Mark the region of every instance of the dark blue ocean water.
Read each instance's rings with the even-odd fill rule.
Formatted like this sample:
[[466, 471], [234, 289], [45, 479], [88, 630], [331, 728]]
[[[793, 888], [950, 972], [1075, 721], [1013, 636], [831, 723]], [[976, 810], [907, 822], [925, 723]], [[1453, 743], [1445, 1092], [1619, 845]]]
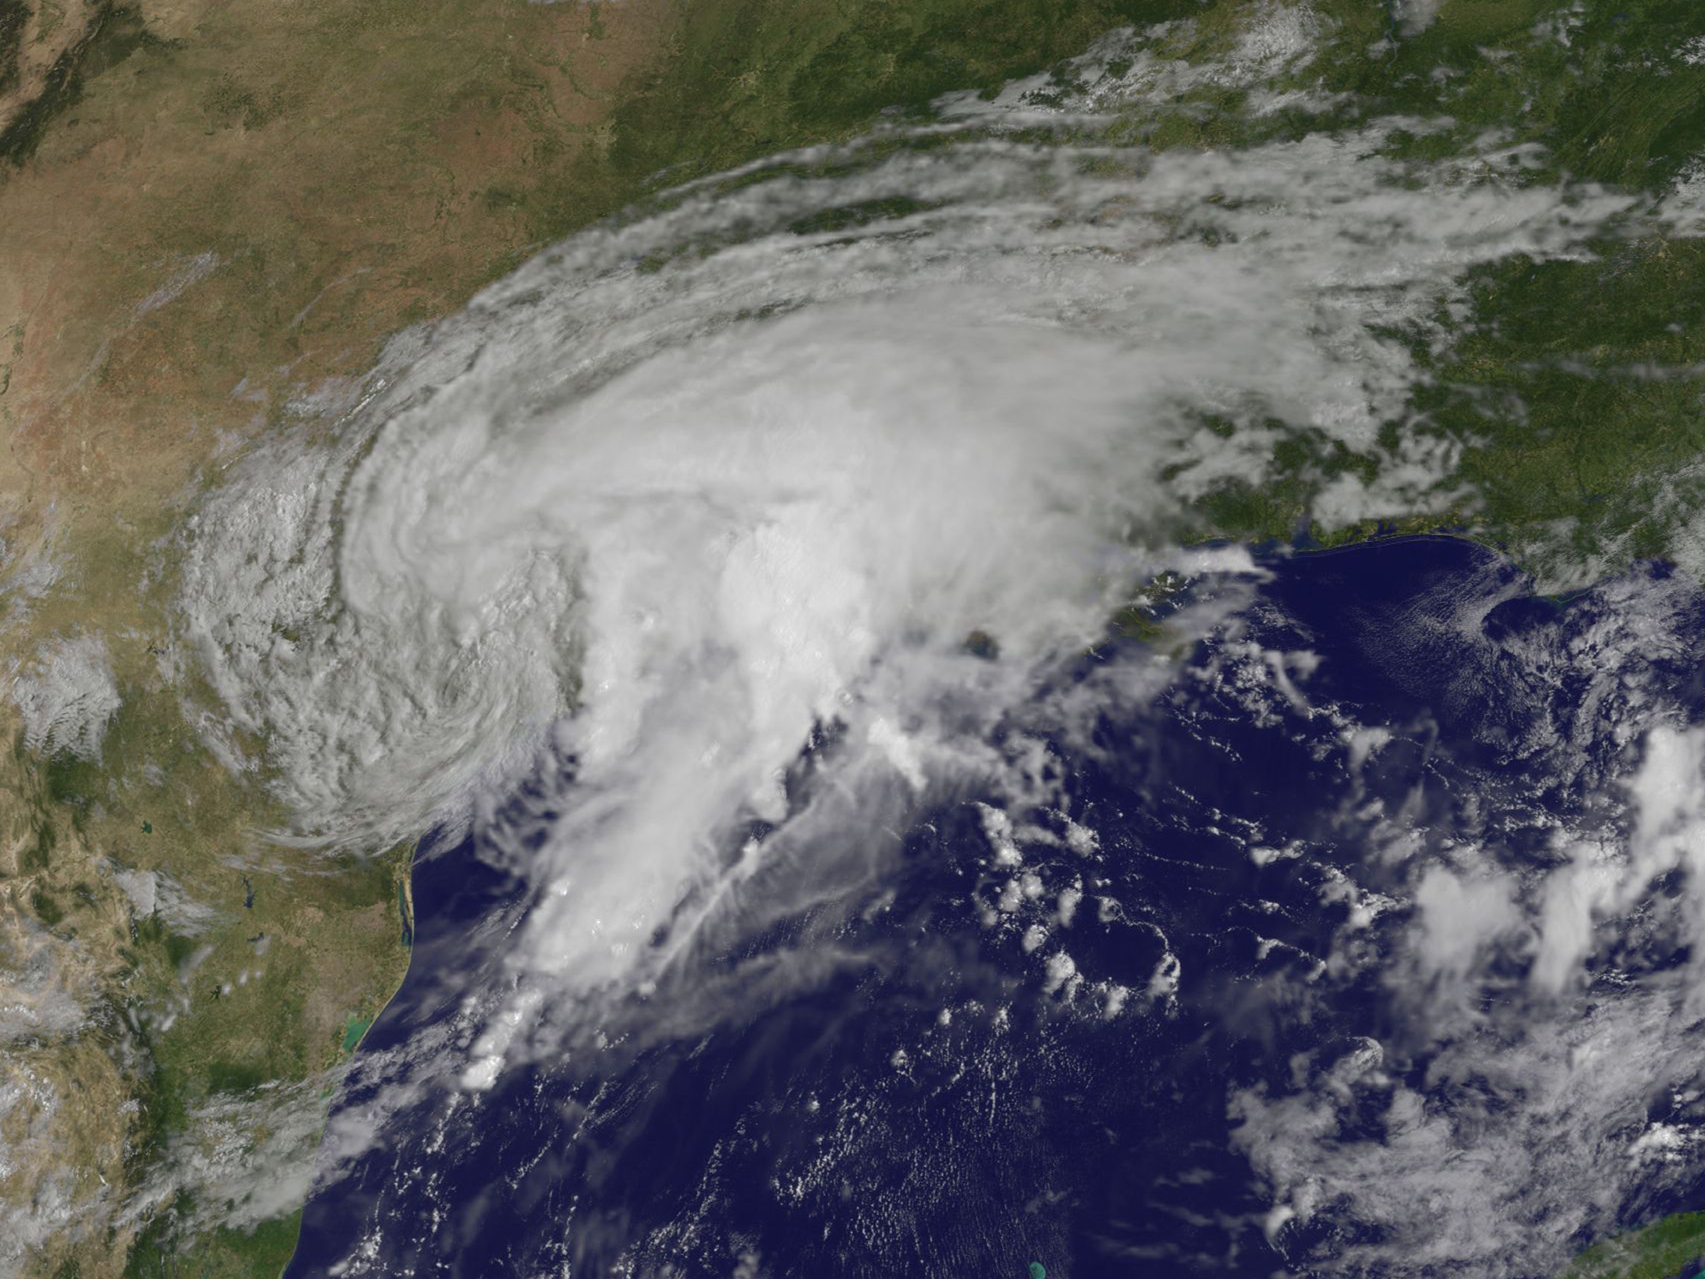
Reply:
[[[1613, 712], [1586, 695], [1595, 673], [1578, 640], [1625, 600], [1591, 592], [1567, 604], [1533, 597], [1519, 571], [1490, 551], [1457, 539], [1419, 538], [1268, 559], [1271, 576], [1233, 630], [1197, 647], [1186, 672], [1156, 699], [1098, 712], [1089, 751], [1050, 737], [1051, 766], [1073, 822], [1098, 834], [1095, 856], [1040, 837], [1024, 843], [1024, 863], [1043, 890], [1003, 928], [982, 919], [1007, 874], [993, 866], [975, 794], [956, 794], [912, 825], [887, 875], [705, 958], [695, 994], [719, 1011], [684, 1031], [510, 1070], [490, 1093], [458, 1099], [439, 1084], [392, 1113], [378, 1143], [308, 1203], [291, 1277], [324, 1276], [355, 1255], [353, 1273], [438, 1275], [1023, 1277], [1035, 1261], [1051, 1276], [1259, 1276], [1329, 1272], [1334, 1248], [1365, 1228], [1328, 1212], [1268, 1239], [1269, 1196], [1238, 1144], [1228, 1098], [1247, 1088], [1295, 1089], [1300, 1061], [1330, 1060], [1364, 1037], [1385, 1044], [1398, 1077], [1426, 1089], [1427, 1046], [1408, 1042], [1403, 1001], [1374, 961], [1340, 979], [1320, 975], [1356, 903], [1332, 889], [1341, 873], [1400, 899], [1404, 870], [1372, 858], [1376, 810], [1405, 822], [1418, 848], [1495, 824], [1508, 861], [1543, 863], [1548, 815], [1579, 816], [1609, 762], [1594, 757]], [[427, 847], [415, 877], [416, 943], [409, 979], [360, 1047], [364, 1060], [402, 1059], [453, 1016], [470, 956], [488, 955], [527, 890], [466, 845]], [[1659, 696], [1699, 709], [1698, 604], [1687, 649], [1652, 656], [1642, 676]], [[1113, 641], [1060, 678], [1089, 681], [1147, 654], [1135, 641]], [[346, 1116], [371, 1107], [395, 1072], [356, 1075], [337, 1105]], [[1355, 936], [1376, 960], [1408, 918], [1400, 906]], [[1344, 722], [1388, 729], [1392, 740], [1364, 761], [1350, 752]], [[1049, 981], [1046, 961], [1068, 953], [1078, 981]], [[1059, 891], [1083, 894], [1069, 928], [1056, 920]], [[1302, 695], [1286, 695], [1270, 654], [1312, 654], [1280, 665]], [[1025, 920], [1049, 930], [1033, 954], [1017, 938]], [[1042, 807], [1029, 820], [1063, 837], [1065, 818]], [[1380, 1117], [1370, 1111], [1360, 1138], [1378, 1140]], [[1106, 996], [1117, 986], [1130, 993], [1112, 1016]]]

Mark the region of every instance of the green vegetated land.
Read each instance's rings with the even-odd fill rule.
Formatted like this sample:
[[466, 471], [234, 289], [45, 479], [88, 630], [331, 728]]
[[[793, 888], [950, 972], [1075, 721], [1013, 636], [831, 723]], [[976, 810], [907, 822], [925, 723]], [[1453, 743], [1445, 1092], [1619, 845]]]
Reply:
[[1014, 78], [1034, 74], [1082, 52], [1098, 37], [1118, 28], [1189, 17], [1203, 8], [1198, 0], [891, 0], [710, 0], [678, 6], [667, 55], [634, 75], [618, 94], [599, 145], [493, 193], [529, 227], [528, 247], [490, 263], [492, 277], [507, 271], [535, 244], [564, 236], [666, 188], [784, 150], [854, 137], [870, 128], [886, 112], [921, 117], [931, 100], [954, 89], [994, 90]]
[[1705, 1212], [1676, 1215], [1640, 1230], [1605, 1240], [1582, 1254], [1568, 1270], [1562, 1279], [1674, 1279], [1697, 1268], [1705, 1257]]
[[[1590, 260], [1538, 263], [1521, 257], [1474, 270], [1471, 317], [1444, 352], [1414, 343], [1429, 382], [1416, 394], [1412, 421], [1387, 427], [1387, 446], [1400, 429], [1443, 436], [1463, 445], [1460, 473], [1472, 496], [1447, 514], [1402, 527], [1453, 525], [1505, 547], [1552, 578], [1612, 570], [1633, 559], [1689, 549], [1699, 534], [1689, 527], [1705, 487], [1705, 243], [1651, 233], [1606, 236]], [[1571, 6], [1544, 0], [1448, 0], [1425, 32], [1395, 40], [1381, 5], [1328, 0], [1314, 7], [1333, 21], [1319, 57], [1289, 78], [1293, 86], [1345, 94], [1325, 116], [1282, 112], [1251, 120], [1211, 89], [1146, 138], [1151, 144], [1220, 145], [1287, 138], [1389, 116], [1451, 122], [1447, 127], [1397, 133], [1388, 152], [1396, 158], [1440, 161], [1473, 153], [1485, 144], [1539, 146], [1520, 182], [1598, 182], [1651, 203], [1705, 156], [1705, 58], [1686, 49], [1705, 34], [1705, 12], [1685, 0], [1586, 0]], [[1280, 451], [1275, 481], [1259, 488], [1230, 482], [1200, 504], [1207, 528], [1226, 535], [1289, 538], [1309, 517], [1309, 502], [1321, 485], [1347, 470], [1371, 478], [1381, 458], [1309, 441], [1306, 431]], [[1204, 15], [1205, 57], [1214, 53], [1247, 5], [1223, 0]], [[1377, 532], [1369, 527], [1329, 532], [1328, 542]]]
[[[1420, 399], [1435, 427], [1469, 443], [1462, 474], [1485, 498], [1475, 521], [1501, 541], [1552, 562], [1614, 567], [1630, 558], [1674, 553], [1699, 505], [1705, 432], [1705, 243], [1648, 235], [1605, 245], [1597, 260], [1536, 265], [1518, 260], [1477, 272], [1473, 319], [1462, 342], [1431, 365], [1436, 385]], [[1426, 140], [1432, 148], [1499, 126], [1546, 147], [1536, 181], [1567, 174], [1643, 193], [1661, 192], [1705, 152], [1705, 60], [1681, 57], [1689, 41], [1705, 33], [1705, 12], [1674, 0], [1585, 4], [1568, 44], [1527, 36], [1537, 18], [1562, 7], [1513, 2], [1447, 5], [1437, 29], [1404, 51], [1462, 71], [1461, 97], [1441, 105], [1462, 121], [1459, 134]], [[1410, 63], [1394, 106], [1421, 110], [1427, 99], [1421, 65]]]
[[[232, 856], [244, 840], [245, 810], [231, 807], [221, 767], [188, 728], [174, 699], [144, 687], [131, 687], [107, 734], [99, 763], [59, 753], [46, 766], [46, 789], [35, 800], [35, 840], [24, 868], [36, 884], [31, 901], [41, 922], [69, 943], [105, 945], [111, 937], [120, 966], [107, 983], [114, 1003], [96, 1018], [103, 1035], [127, 1022], [131, 1041], [142, 1050], [126, 1083], [139, 1107], [123, 1162], [131, 1184], [147, 1187], [182, 1150], [267, 1140], [282, 1104], [321, 1104], [277, 1092], [275, 1086], [313, 1077], [345, 1055], [402, 978], [408, 955], [398, 884], [408, 871], [409, 849], [325, 862], [312, 870]], [[295, 1245], [296, 1219], [264, 1221], [248, 1230], [198, 1228], [197, 1186], [175, 1191], [131, 1245], [127, 1276], [237, 1276], [277, 1274]], [[100, 848], [112, 874], [153, 875], [158, 896], [153, 911], [118, 918], [101, 909], [75, 848]], [[222, 1101], [240, 1104], [231, 1133], [208, 1125]]]

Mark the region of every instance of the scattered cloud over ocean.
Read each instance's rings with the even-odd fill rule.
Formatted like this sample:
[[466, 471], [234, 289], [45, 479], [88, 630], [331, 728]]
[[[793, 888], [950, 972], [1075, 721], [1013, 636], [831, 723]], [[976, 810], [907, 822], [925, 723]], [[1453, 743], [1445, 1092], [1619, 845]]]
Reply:
[[[1332, 1039], [1292, 1063], [1291, 1078], [1236, 1090], [1228, 1102], [1237, 1140], [1272, 1199], [1268, 1237], [1295, 1263], [1342, 1275], [1419, 1276], [1457, 1267], [1494, 1277], [1561, 1272], [1573, 1242], [1615, 1230], [1632, 1197], [1647, 1201], [1687, 1185], [1692, 1165], [1675, 1154], [1700, 1140], [1698, 959], [1705, 942], [1705, 828], [1697, 798], [1705, 781], [1705, 751], [1673, 681], [1698, 663], [1698, 597], [1691, 583], [1662, 574], [1608, 581], [1564, 611], [1506, 629], [1487, 620], [1502, 594], [1495, 582], [1459, 584], [1460, 708], [1489, 725], [1485, 740], [1500, 742], [1501, 768], [1458, 777], [1473, 802], [1386, 815], [1353, 794], [1344, 807], [1346, 825], [1374, 820], [1364, 866], [1348, 870], [1391, 894], [1379, 918], [1338, 936], [1322, 987], [1298, 994], [1323, 1010], [1375, 970], [1398, 1011], [1382, 1041]], [[1393, 664], [1413, 659], [1409, 626], [1393, 628]], [[1422, 602], [1435, 626], [1453, 627], [1448, 597]]]
[[[1655, 1169], [1637, 1157], [1651, 1098], [1698, 1077], [1696, 1026], [1678, 1014], [1681, 994], [1673, 985], [1569, 1010], [1571, 1015], [1514, 1020], [1451, 1043], [1429, 1060], [1424, 1079], [1407, 1078], [1372, 1040], [1340, 1056], [1327, 1047], [1297, 1066], [1308, 1086], [1282, 1096], [1259, 1087], [1232, 1096], [1236, 1140], [1274, 1196], [1268, 1228], [1276, 1244], [1300, 1263], [1317, 1262], [1339, 1276], [1420, 1276], [1454, 1268], [1492, 1277], [1560, 1272], [1570, 1258], [1570, 1237], [1578, 1230], [1606, 1231], [1636, 1181], [1648, 1193], [1685, 1184], [1686, 1169]], [[1346, 1226], [1315, 1254], [1287, 1233], [1323, 1214]]]

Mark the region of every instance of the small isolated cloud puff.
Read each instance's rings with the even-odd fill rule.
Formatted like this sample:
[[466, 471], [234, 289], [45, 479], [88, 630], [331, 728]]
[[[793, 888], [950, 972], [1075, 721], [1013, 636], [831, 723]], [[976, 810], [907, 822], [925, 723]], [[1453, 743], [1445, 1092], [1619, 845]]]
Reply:
[[106, 727], [121, 703], [104, 642], [96, 636], [83, 635], [59, 639], [43, 647], [31, 664], [11, 677], [8, 693], [24, 719], [26, 744], [31, 750], [69, 751], [83, 758], [97, 759]]
[[215, 909], [191, 898], [183, 888], [169, 873], [145, 870], [115, 872], [114, 880], [130, 901], [133, 915], [139, 919], [157, 917], [174, 932], [188, 936], [195, 936], [206, 930], [216, 917]]
[[1459, 875], [1442, 866], [1433, 866], [1425, 872], [1414, 893], [1420, 924], [1416, 951], [1424, 971], [1447, 981], [1459, 981], [1473, 971], [1481, 952], [1500, 937], [1523, 924], [1515, 899], [1515, 885], [1507, 878], [1498, 874]]
[[1399, 24], [1404, 34], [1411, 36], [1420, 34], [1436, 19], [1442, 6], [1442, 0], [1393, 0], [1392, 7], [1393, 17]]

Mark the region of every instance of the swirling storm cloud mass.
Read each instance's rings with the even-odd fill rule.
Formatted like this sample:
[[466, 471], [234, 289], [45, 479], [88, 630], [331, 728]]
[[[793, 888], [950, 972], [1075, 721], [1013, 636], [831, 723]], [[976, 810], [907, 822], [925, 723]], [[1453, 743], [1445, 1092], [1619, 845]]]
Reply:
[[[1039, 742], [995, 729], [1043, 703], [1053, 735], [1091, 751], [1099, 715], [1161, 695], [1180, 670], [1162, 651], [1065, 686], [1058, 678], [1160, 574], [1182, 575], [1200, 587], [1170, 622], [1175, 642], [1219, 634], [1257, 594], [1265, 571], [1240, 549], [1187, 549], [1207, 529], [1193, 502], [1228, 479], [1261, 485], [1279, 449], [1300, 444], [1362, 462], [1318, 476], [1311, 508], [1321, 528], [1473, 505], [1454, 475], [1457, 447], [1410, 413], [1420, 351], [1448, 348], [1476, 265], [1579, 256], [1646, 217], [1623, 195], [1526, 181], [1528, 156], [1491, 140], [1464, 162], [1393, 159], [1390, 138], [1429, 123], [1397, 119], [1227, 151], [1154, 151], [1122, 142], [1125, 116], [1195, 74], [1252, 89], [1309, 52], [1268, 29], [1210, 69], [1178, 67], [1116, 42], [1082, 62], [1075, 97], [1017, 84], [992, 102], [947, 100], [929, 122], [766, 162], [665, 194], [626, 219], [549, 248], [448, 320], [398, 336], [368, 379], [299, 403], [291, 436], [246, 456], [201, 510], [189, 540], [181, 604], [212, 695], [195, 714], [233, 766], [263, 768], [295, 820], [286, 837], [365, 851], [448, 827], [527, 885], [523, 902], [470, 938], [458, 1020], [396, 1058], [377, 1120], [439, 1087], [481, 1093], [519, 1066], [598, 1042], [713, 1025], [728, 995], [694, 968], [705, 951], [881, 878], [907, 824], [964, 789], [982, 795], [991, 856], [1018, 865], [1026, 815], [1055, 793]], [[1420, 876], [1411, 966], [1436, 993], [1416, 1020], [1448, 1021], [1503, 939], [1519, 933], [1547, 998], [1571, 988], [1599, 912], [1628, 909], [1644, 879], [1579, 854], [1546, 890], [1446, 866]], [[1383, 1222], [1428, 1130], [1332, 1170], [1331, 1106], [1379, 1070], [1357, 1057], [1327, 1093], [1287, 1101], [1255, 1090], [1226, 1099], [1250, 1132], [1292, 1135], [1249, 1156], [1271, 1189], [1274, 1233], [1337, 1194]], [[1139, 989], [1083, 983], [1069, 959], [1025, 935], [1043, 987], [1107, 1017], [1169, 997], [1177, 958]], [[1461, 1202], [1436, 1256], [1477, 1259], [1500, 1247]], [[1624, 772], [1687, 769], [1697, 747], [1675, 726]], [[1308, 662], [1279, 653], [1255, 664], [1299, 706]], [[345, 1117], [329, 1135], [328, 1168], [380, 1134]], [[768, 980], [806, 983], [816, 969], [803, 957]], [[1095, 831], [1067, 820], [1057, 839], [1094, 846]], [[1679, 859], [1655, 832], [1635, 856]], [[1363, 760], [1385, 739], [1341, 731]]]

